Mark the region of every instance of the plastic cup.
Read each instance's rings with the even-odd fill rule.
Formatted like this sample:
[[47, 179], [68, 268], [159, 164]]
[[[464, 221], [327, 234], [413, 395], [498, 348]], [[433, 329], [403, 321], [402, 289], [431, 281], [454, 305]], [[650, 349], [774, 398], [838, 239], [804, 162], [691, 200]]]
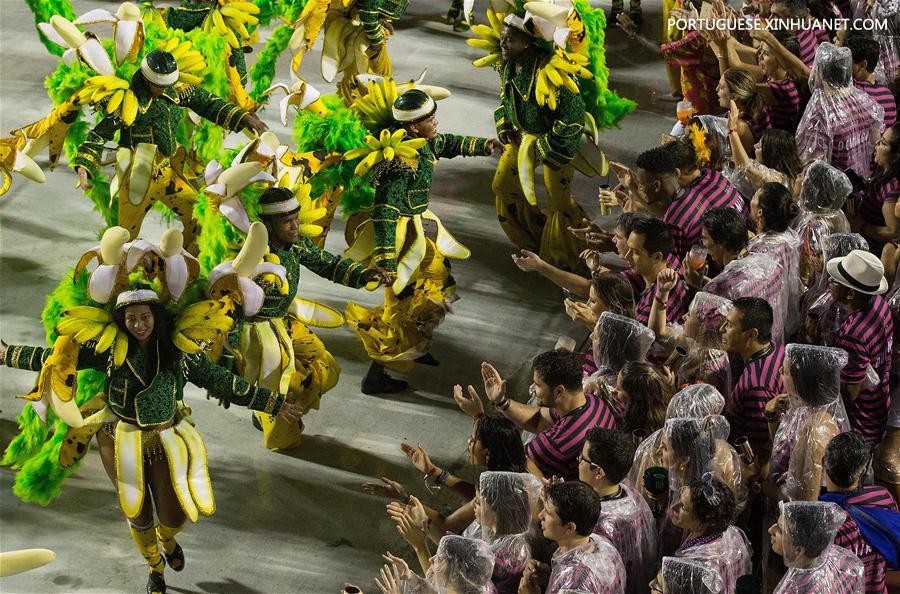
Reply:
[[678, 120], [685, 126], [687, 122], [693, 114], [694, 112], [692, 104], [690, 101], [682, 100], [677, 103], [676, 110], [676, 115]]
[[553, 350], [565, 350], [573, 353], [577, 345], [575, 339], [568, 336], [561, 336], [557, 341], [556, 345]]
[[708, 250], [703, 244], [699, 244], [693, 246], [689, 251], [686, 258], [689, 267], [695, 270], [700, 270], [705, 266], [708, 254]]

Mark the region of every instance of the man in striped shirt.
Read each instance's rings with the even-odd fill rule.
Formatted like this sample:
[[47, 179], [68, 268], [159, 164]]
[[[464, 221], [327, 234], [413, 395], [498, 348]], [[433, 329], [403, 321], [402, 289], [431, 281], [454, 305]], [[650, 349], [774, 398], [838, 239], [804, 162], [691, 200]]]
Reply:
[[526, 446], [527, 469], [538, 477], [561, 477], [567, 480], [578, 479], [578, 458], [588, 431], [594, 427], [615, 428], [614, 410], [606, 401], [592, 394], [586, 394], [582, 388], [582, 368], [577, 356], [570, 351], [554, 350], [539, 354], [533, 361], [533, 382], [530, 389], [532, 396], [536, 397], [541, 406], [532, 406], [512, 400], [506, 395], [506, 382], [490, 364], [482, 363], [482, 374], [487, 396], [498, 412], [522, 429], [536, 435]]
[[687, 285], [678, 277], [675, 287], [670, 290], [666, 298], [657, 295], [657, 276], [668, 267], [666, 259], [672, 248], [672, 239], [667, 226], [662, 220], [654, 217], [643, 217], [635, 220], [628, 238], [625, 258], [634, 273], [641, 277], [645, 283], [645, 288], [636, 298], [636, 320], [647, 326], [654, 299], [659, 298], [659, 304], [667, 313], [667, 319], [678, 324], [687, 312], [690, 301]]
[[[829, 494], [835, 494], [840, 496], [836, 501], [834, 496], [824, 495], [821, 499], [836, 502], [846, 509], [847, 505], [871, 507], [880, 507], [897, 511], [897, 506], [889, 492], [883, 486], [873, 485], [863, 486], [862, 482], [872, 455], [871, 448], [857, 432], [847, 432], [835, 436], [826, 447], [824, 461], [826, 488]], [[853, 516], [849, 513], [844, 522], [837, 532], [833, 543], [854, 553], [863, 563], [865, 570], [866, 594], [883, 594], [887, 592], [885, 581], [886, 561], [863, 537]]]
[[851, 426], [871, 445], [877, 445], [885, 432], [890, 400], [890, 386], [889, 381], [893, 340], [893, 325], [890, 308], [881, 296], [888, 288], [882, 263], [876, 255], [860, 250], [854, 250], [844, 257], [833, 258], [826, 265], [832, 297], [848, 315], [835, 335], [835, 347], [844, 349], [848, 354], [848, 364], [840, 371], [841, 389]]
[[[817, 45], [827, 39], [820, 30], [815, 29], [808, 25], [793, 31], [800, 47], [800, 58], [808, 67], [812, 67], [814, 61]], [[806, 0], [776, 0], [771, 6], [771, 13], [775, 18], [793, 23], [808, 20], [810, 15]]]
[[851, 50], [853, 65], [853, 79], [855, 87], [863, 91], [882, 106], [884, 110], [884, 128], [891, 127], [896, 120], [897, 110], [895, 98], [889, 88], [875, 84], [874, 72], [878, 64], [880, 51], [878, 43], [873, 39], [857, 34], [849, 34], [843, 45]]
[[742, 297], [761, 297], [771, 305], [774, 316], [772, 334], [776, 342], [782, 342], [785, 318], [782, 297], [783, 272], [779, 263], [768, 254], [747, 253], [747, 233], [743, 218], [732, 209], [720, 209], [707, 210], [702, 217], [702, 238], [711, 258], [721, 272], [711, 279], [705, 276], [704, 270], [697, 271], [688, 267], [684, 269], [685, 280], [692, 289], [704, 291], [733, 301]]
[[669, 227], [673, 242], [673, 253], [681, 261], [692, 246], [700, 243], [701, 235], [700, 217], [708, 206], [701, 196], [679, 194], [680, 188], [678, 184], [678, 172], [671, 155], [665, 147], [657, 147], [640, 154], [636, 160], [637, 174], [632, 174], [628, 169], [625, 176], [628, 181], [622, 181], [634, 199], [646, 205], [650, 213], [660, 217]]
[[767, 459], [770, 447], [770, 439], [765, 412], [766, 405], [772, 398], [784, 392], [781, 371], [784, 355], [783, 345], [772, 341], [771, 332], [773, 318], [771, 306], [763, 298], [748, 297], [735, 300], [722, 328], [723, 344], [726, 351], [732, 356], [737, 355], [745, 363], [726, 406], [725, 415], [731, 426], [731, 438], [746, 437], [759, 459]]
[[679, 198], [691, 203], [706, 202], [708, 208], [732, 208], [739, 212], [745, 219], [749, 221], [749, 212], [748, 205], [733, 185], [717, 170], [708, 167], [700, 168], [697, 155], [692, 142], [684, 140], [674, 140], [664, 145], [671, 155], [678, 172], [678, 182], [681, 189]]

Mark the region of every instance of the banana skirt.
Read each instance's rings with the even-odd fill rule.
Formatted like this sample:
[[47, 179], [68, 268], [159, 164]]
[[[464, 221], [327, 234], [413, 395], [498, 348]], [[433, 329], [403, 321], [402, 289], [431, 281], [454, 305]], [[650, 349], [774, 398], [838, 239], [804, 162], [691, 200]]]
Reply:
[[103, 430], [114, 440], [116, 479], [120, 507], [128, 518], [136, 517], [143, 507], [146, 488], [146, 468], [164, 459], [168, 461], [171, 481], [183, 511], [192, 522], [196, 522], [200, 514], [209, 516], [215, 512], [215, 502], [208, 470], [207, 453], [203, 439], [188, 418], [178, 415], [172, 424], [163, 428], [145, 429], [121, 420], [106, 407], [86, 418], [83, 426], [69, 429], [60, 452], [60, 464], [68, 469], [86, 454], [88, 442], [98, 430]]

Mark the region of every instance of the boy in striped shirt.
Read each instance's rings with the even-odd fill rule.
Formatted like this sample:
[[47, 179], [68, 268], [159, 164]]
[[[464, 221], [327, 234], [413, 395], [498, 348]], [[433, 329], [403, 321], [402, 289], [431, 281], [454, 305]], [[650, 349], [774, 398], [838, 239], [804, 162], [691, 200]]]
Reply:
[[674, 140], [663, 145], [669, 152], [678, 171], [678, 182], [681, 189], [680, 198], [690, 203], [706, 202], [708, 208], [731, 208], [739, 212], [745, 219], [749, 220], [749, 211], [748, 206], [735, 187], [718, 171], [709, 167], [700, 168], [695, 148], [691, 142], [684, 140]]
[[667, 226], [662, 220], [654, 217], [643, 217], [635, 220], [630, 234], [627, 240], [627, 249], [625, 257], [633, 272], [644, 280], [645, 288], [636, 298], [636, 320], [647, 326], [654, 299], [659, 298], [659, 306], [666, 310], [668, 320], [679, 324], [687, 312], [690, 301], [687, 287], [679, 277], [675, 285], [665, 298], [657, 294], [657, 276], [668, 267], [666, 259], [672, 248], [672, 239]]
[[765, 415], [766, 404], [774, 397], [784, 392], [781, 371], [784, 358], [784, 346], [772, 341], [771, 332], [773, 317], [771, 306], [762, 298], [746, 297], [735, 300], [722, 328], [723, 346], [730, 356], [738, 355], [745, 364], [732, 391], [724, 414], [731, 425], [731, 438], [746, 437], [758, 458], [765, 460], [771, 447], [768, 425]]
[[841, 389], [851, 426], [871, 445], [877, 445], [885, 432], [890, 400], [890, 386], [889, 382], [893, 341], [893, 323], [889, 307], [881, 296], [888, 288], [882, 263], [874, 254], [860, 250], [853, 250], [847, 256], [830, 259], [826, 265], [832, 297], [848, 315], [835, 335], [834, 347], [845, 349], [848, 354], [848, 364], [840, 371]]
[[[522, 430], [536, 435], [526, 446], [527, 470], [539, 477], [561, 477], [567, 480], [578, 479], [578, 458], [588, 431], [594, 427], [615, 428], [615, 420], [613, 408], [600, 397], [584, 392], [582, 388], [582, 368], [576, 354], [563, 350], [553, 350], [538, 355], [533, 362], [533, 382], [530, 389], [532, 396], [537, 398], [541, 406], [533, 406], [512, 400], [506, 395], [506, 384], [494, 367], [487, 363], [482, 363], [482, 373], [486, 394], [496, 410]], [[473, 393], [474, 389], [470, 387], [468, 392]]]
[[851, 50], [853, 65], [853, 81], [856, 88], [863, 91], [882, 106], [884, 110], [884, 128], [891, 127], [896, 120], [897, 112], [896, 102], [891, 90], [887, 87], [875, 84], [874, 72], [878, 64], [880, 51], [880, 47], [875, 40], [859, 34], [849, 34], [843, 45]]
[[[829, 494], [835, 494], [841, 497], [823, 495], [822, 499], [842, 504], [871, 507], [880, 507], [897, 511], [897, 506], [889, 492], [883, 486], [873, 485], [863, 486], [866, 470], [872, 457], [871, 448], [858, 432], [847, 432], [835, 436], [828, 444], [825, 451], [824, 463], [826, 488]], [[865, 594], [883, 594], [887, 592], [885, 581], [886, 563], [884, 557], [871, 547], [863, 537], [852, 514], [848, 514], [844, 522], [837, 532], [834, 543], [854, 553], [863, 563], [865, 570]]]

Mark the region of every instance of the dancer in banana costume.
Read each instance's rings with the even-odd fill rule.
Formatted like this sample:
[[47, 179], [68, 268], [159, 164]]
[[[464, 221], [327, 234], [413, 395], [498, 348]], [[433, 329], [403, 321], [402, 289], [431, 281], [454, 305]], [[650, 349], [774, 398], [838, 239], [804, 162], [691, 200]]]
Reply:
[[[164, 567], [180, 572], [185, 566], [185, 554], [175, 538], [187, 521], [216, 511], [208, 470], [205, 447], [182, 397], [185, 381], [193, 383], [230, 402], [282, 418], [291, 423], [298, 423], [298, 411], [278, 393], [249, 383], [212, 362], [205, 352], [214, 343], [222, 341], [232, 322], [227, 301], [206, 300], [187, 307], [176, 320], [161, 303], [158, 294], [147, 285], [135, 285], [116, 295], [114, 313], [90, 305], [69, 308], [58, 325], [59, 337], [51, 348], [0, 345], [0, 363], [15, 368], [41, 372], [36, 391], [26, 397], [45, 417], [47, 405], [70, 427], [60, 452], [59, 464], [67, 469], [83, 458], [95, 433], [103, 466], [113, 482], [135, 544], [150, 568], [146, 593], [165, 593]], [[90, 368], [108, 373], [104, 393], [79, 408], [74, 403], [75, 370]]]
[[356, 88], [355, 75], [370, 73], [388, 77], [392, 76], [392, 66], [386, 47], [387, 38], [393, 33], [393, 23], [405, 14], [409, 0], [309, 0], [301, 14], [293, 24], [294, 33], [288, 46], [296, 52], [292, 61], [292, 70], [299, 76], [301, 62], [305, 53], [310, 51], [320, 32], [324, 31], [321, 64], [322, 77], [328, 82], [333, 82], [339, 72], [343, 74], [342, 79], [338, 85], [338, 91], [349, 105]]
[[179, 71], [175, 57], [167, 51], [155, 50], [143, 58], [140, 70], [134, 74], [120, 111], [113, 110], [111, 104], [106, 106], [107, 115], [91, 131], [71, 163], [79, 177], [79, 188], [90, 188], [89, 178], [101, 168], [104, 146], [120, 133], [116, 158], [116, 177], [113, 182], [113, 195], [118, 192], [118, 221], [135, 239], [139, 233], [145, 215], [155, 201], [160, 201], [173, 210], [183, 223], [186, 248], [196, 255], [195, 237], [198, 228], [192, 215], [196, 192], [172, 160], [179, 145], [175, 135], [185, 107], [203, 117], [230, 130], [248, 129], [260, 133], [267, 129], [266, 125], [254, 115], [209, 93], [199, 86], [178, 83]]
[[[571, 186], [574, 170], [572, 162], [579, 148], [584, 130], [585, 106], [575, 84], [562, 84], [554, 91], [547, 92], [547, 80], [542, 68], [553, 60], [554, 54], [539, 43], [540, 35], [533, 19], [524, 21], [514, 15], [508, 15], [500, 37], [502, 64], [500, 68], [501, 88], [501, 104], [493, 114], [499, 137], [506, 145], [493, 181], [497, 210], [501, 226], [512, 242], [521, 249], [537, 251], [544, 260], [559, 268], [570, 271], [580, 270], [583, 265], [578, 257], [583, 248], [566, 228], [579, 226], [586, 214], [572, 196]], [[549, 197], [549, 207], [545, 215], [537, 206], [533, 186], [535, 159], [543, 164], [544, 181]], [[557, 79], [572, 81], [570, 74], [564, 71], [555, 73]], [[539, 104], [539, 97], [552, 96], [553, 103]]]
[[252, 2], [237, 0], [226, 0], [222, 2], [215, 0], [183, 0], [179, 6], [165, 9], [164, 17], [167, 26], [188, 32], [201, 26], [207, 31], [215, 30], [227, 40], [228, 57], [226, 71], [229, 87], [228, 101], [252, 112], [257, 106], [244, 89], [248, 79], [244, 54], [252, 51], [252, 45], [260, 40], [258, 31], [249, 32], [247, 28], [257, 25], [259, 21], [256, 15], [260, 14], [260, 8]]
[[[225, 353], [220, 363], [226, 366], [230, 357], [235, 369], [247, 380], [286, 395], [287, 400], [297, 406], [301, 415], [319, 407], [321, 396], [336, 385], [341, 369], [321, 341], [307, 326], [340, 327], [344, 320], [340, 313], [323, 305], [297, 297], [300, 271], [302, 266], [333, 282], [353, 288], [368, 287], [373, 290], [387, 278], [383, 272], [347, 258], [336, 256], [317, 247], [308, 237], [322, 233], [322, 227], [309, 223], [321, 218], [324, 208], [311, 209], [307, 185], [302, 190], [305, 210], [292, 190], [278, 187], [266, 189], [259, 199], [261, 223], [252, 224], [246, 240], [251, 249], [267, 249], [264, 261], [284, 268], [284, 282], [280, 283], [270, 276], [257, 276], [255, 283], [261, 290], [252, 289], [261, 297], [260, 307], [248, 310], [245, 298], [243, 314], [229, 338], [234, 355]], [[300, 445], [303, 422], [288, 422], [282, 417], [257, 411], [254, 422], [264, 433], [264, 446], [270, 449], [290, 449]], [[215, 269], [210, 276], [210, 283], [218, 281], [219, 273]]]
[[[372, 361], [369, 371], [362, 381], [362, 391], [367, 394], [399, 392], [406, 388], [407, 382], [390, 378], [384, 370], [384, 363], [402, 363], [408, 366], [413, 360], [434, 366], [438, 362], [428, 354], [429, 341], [434, 330], [443, 318], [448, 302], [453, 299], [454, 283], [445, 258], [467, 258], [471, 253], [445, 229], [436, 215], [428, 209], [434, 167], [439, 159], [460, 156], [486, 156], [502, 147], [500, 140], [438, 133], [435, 100], [421, 89], [412, 88], [400, 95], [392, 105], [393, 128], [382, 131], [378, 138], [368, 136], [366, 148], [346, 153], [346, 160], [363, 157], [356, 169], [357, 175], [364, 175], [371, 170], [371, 182], [375, 189], [374, 207], [367, 220], [356, 229], [354, 242], [344, 255], [389, 271], [392, 283], [385, 288], [385, 303], [371, 310], [350, 302], [346, 310], [347, 321], [356, 331]], [[425, 236], [423, 221], [431, 221], [437, 228], [436, 240]]]

